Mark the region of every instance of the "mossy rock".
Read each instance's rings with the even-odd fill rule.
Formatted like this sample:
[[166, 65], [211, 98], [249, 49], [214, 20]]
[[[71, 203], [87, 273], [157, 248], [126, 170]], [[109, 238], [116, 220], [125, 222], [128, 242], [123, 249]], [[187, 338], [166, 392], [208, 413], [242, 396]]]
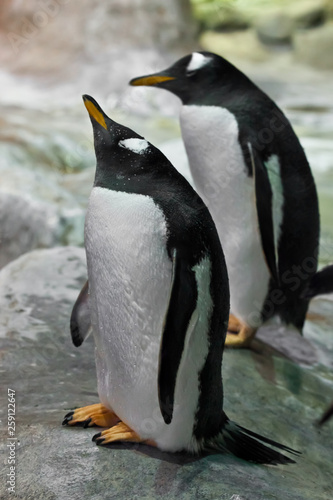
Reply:
[[197, 1], [193, 1], [193, 13], [202, 30], [231, 31], [245, 29], [249, 26], [249, 20], [233, 5], [228, 2], [214, 1], [207, 2]]

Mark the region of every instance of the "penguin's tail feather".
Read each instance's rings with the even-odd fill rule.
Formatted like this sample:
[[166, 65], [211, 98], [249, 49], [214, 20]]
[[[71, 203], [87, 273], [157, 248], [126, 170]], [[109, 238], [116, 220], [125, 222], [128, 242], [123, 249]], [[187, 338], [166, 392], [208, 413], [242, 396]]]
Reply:
[[302, 293], [302, 297], [306, 299], [310, 299], [318, 295], [322, 294], [333, 293], [333, 264], [328, 266], [327, 266], [313, 275], [309, 283]]
[[225, 450], [244, 460], [260, 464], [275, 465], [296, 463], [294, 460], [277, 451], [265, 445], [267, 444], [280, 450], [296, 455], [300, 455], [300, 452], [253, 432], [233, 422], [228, 419], [224, 424], [222, 429], [217, 436], [206, 441], [205, 446], [206, 450], [211, 449], [218, 451]]

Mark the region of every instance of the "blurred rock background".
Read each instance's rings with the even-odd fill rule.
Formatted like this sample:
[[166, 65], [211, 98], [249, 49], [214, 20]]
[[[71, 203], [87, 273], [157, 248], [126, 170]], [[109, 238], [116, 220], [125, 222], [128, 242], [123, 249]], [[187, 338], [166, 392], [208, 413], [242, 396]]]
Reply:
[[191, 7], [188, 0], [165, 2], [141, 0], [136, 2], [120, 0], [102, 2], [87, 0], [78, 3], [72, 0], [35, 0], [27, 3], [19, 0], [1, 2], [0, 10], [0, 83], [2, 88], [0, 134], [0, 208], [0, 267], [29, 250], [67, 244], [83, 245], [83, 227], [84, 209], [93, 178], [94, 158], [90, 125], [82, 106], [81, 93], [92, 93], [106, 109], [115, 108], [126, 111], [136, 107], [136, 100], [143, 100], [141, 96], [126, 100], [128, 79], [145, 68], [156, 66], [184, 50], [188, 52], [195, 42], [196, 27], [191, 15]]
[[272, 58], [272, 49], [278, 50], [283, 47], [289, 50], [288, 58], [295, 63], [304, 63], [320, 69], [333, 69], [333, 4], [331, 0], [273, 0], [269, 1], [261, 0], [247, 1], [193, 0], [194, 13], [204, 33], [201, 39], [202, 44], [208, 48], [212, 44], [217, 43], [219, 51], [227, 51], [235, 57], [246, 55], [251, 61], [264, 61]]
[[[18, 449], [19, 469], [16, 498], [48, 500], [130, 498], [224, 499], [229, 500], [305, 499], [332, 500], [332, 423], [320, 432], [312, 425], [333, 398], [333, 335], [332, 296], [313, 300], [303, 338], [280, 328], [262, 328], [253, 351], [226, 351], [223, 367], [227, 410], [237, 422], [304, 452], [296, 468], [271, 469], [251, 466], [231, 457], [207, 457], [198, 462], [163, 455], [153, 456], [117, 449], [97, 450], [86, 433], [59, 427], [66, 408], [97, 402], [92, 338], [77, 351], [71, 344], [68, 328], [71, 307], [86, 277], [83, 237], [84, 216], [95, 168], [91, 125], [80, 95], [92, 94], [111, 117], [129, 126], [160, 147], [178, 169], [190, 178], [178, 122], [179, 103], [176, 96], [152, 89], [128, 87], [128, 81], [135, 76], [163, 69], [177, 58], [199, 48], [217, 52], [241, 68], [278, 103], [293, 124], [310, 161], [319, 191], [322, 230], [320, 264], [333, 262], [333, 107], [332, 102], [333, 52], [333, 0], [106, 0], [102, 2], [95, 0], [2, 0], [0, 4], [0, 269], [0, 371], [4, 385], [18, 390], [18, 432], [22, 447]], [[5, 489], [6, 466], [0, 472], [0, 498], [9, 498]], [[0, 417], [5, 422], [6, 395], [1, 393]]]

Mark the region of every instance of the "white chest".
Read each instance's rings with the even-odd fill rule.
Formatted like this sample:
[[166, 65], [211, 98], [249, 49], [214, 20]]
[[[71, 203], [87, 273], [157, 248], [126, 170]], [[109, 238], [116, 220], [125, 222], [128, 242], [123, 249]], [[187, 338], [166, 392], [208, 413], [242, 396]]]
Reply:
[[192, 173], [196, 187], [209, 209], [216, 225], [225, 255], [229, 275], [232, 312], [249, 324], [257, 323], [262, 305], [267, 293], [269, 274], [262, 249], [258, 226], [253, 179], [248, 177], [238, 139], [238, 124], [235, 118], [228, 110], [219, 107], [205, 106], [182, 106], [181, 117], [181, 129]]
[[[92, 309], [92, 321], [96, 347], [96, 358], [100, 397], [107, 406], [111, 405], [118, 414], [131, 415], [131, 403], [139, 391], [157, 379], [158, 358], [162, 326], [167, 304], [171, 274], [171, 264], [166, 252], [166, 226], [164, 216], [152, 199], [146, 196], [117, 192], [95, 187], [90, 198], [86, 220], [85, 239]], [[150, 388], [152, 399], [157, 398], [156, 386]], [[140, 410], [136, 407], [135, 411], [140, 417]]]

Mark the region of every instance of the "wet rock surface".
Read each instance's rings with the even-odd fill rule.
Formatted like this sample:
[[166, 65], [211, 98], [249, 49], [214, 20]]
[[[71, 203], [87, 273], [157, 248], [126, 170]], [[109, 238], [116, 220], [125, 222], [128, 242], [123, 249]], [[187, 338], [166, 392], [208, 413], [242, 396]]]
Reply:
[[[227, 454], [192, 457], [185, 454], [166, 454], [142, 445], [114, 445], [100, 449], [90, 439], [99, 430], [61, 427], [61, 421], [69, 409], [97, 402], [93, 339], [89, 338], [78, 350], [72, 345], [69, 332], [69, 318], [72, 306], [86, 278], [85, 254], [83, 249], [71, 247], [32, 251], [9, 264], [0, 273], [0, 342], [2, 358], [2, 385], [6, 390], [1, 393], [1, 420], [6, 424], [7, 387], [16, 391], [16, 499], [78, 500], [84, 498], [98, 499], [123, 498], [153, 499], [158, 497], [186, 499], [232, 499], [261, 500], [286, 498], [292, 500], [330, 500], [333, 472], [332, 421], [319, 430], [313, 425], [333, 398], [333, 378], [332, 373], [333, 343], [332, 330], [333, 324], [332, 299], [314, 300], [311, 310], [313, 318], [306, 323], [304, 339], [299, 337], [298, 352], [306, 346], [302, 364], [295, 360], [294, 346], [289, 347], [276, 328], [270, 328], [270, 335], [275, 337], [275, 349], [259, 340], [254, 341], [253, 350], [227, 350], [224, 355], [223, 372], [225, 395], [225, 409], [230, 418], [242, 425], [303, 452], [295, 465], [272, 467], [249, 464]], [[7, 468], [5, 463], [1, 470], [0, 495], [2, 499], [12, 498], [5, 487]], [[7, 444], [6, 425], [2, 429], [2, 443]], [[279, 342], [284, 344], [284, 352], [279, 351]], [[268, 335], [263, 328], [261, 339]]]

